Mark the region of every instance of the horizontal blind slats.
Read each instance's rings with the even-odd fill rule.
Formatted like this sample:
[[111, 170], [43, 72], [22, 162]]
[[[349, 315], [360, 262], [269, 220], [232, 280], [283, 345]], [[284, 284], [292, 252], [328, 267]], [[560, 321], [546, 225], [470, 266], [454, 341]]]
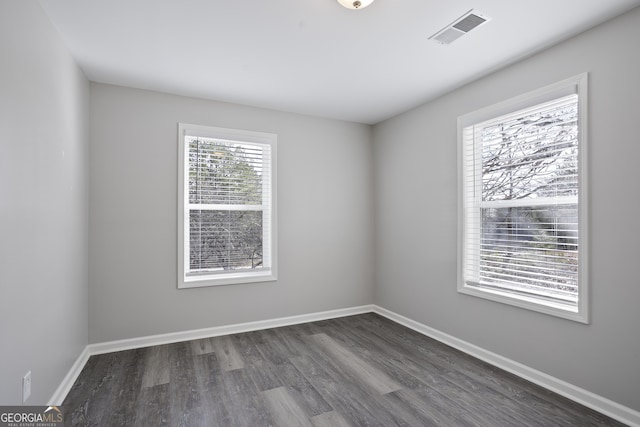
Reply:
[[578, 174], [578, 112], [577, 95], [570, 95], [526, 110], [522, 110], [464, 128], [462, 133], [464, 157], [462, 163], [463, 204], [466, 234], [464, 270], [465, 281], [510, 292], [535, 295], [575, 302], [577, 297], [579, 242], [578, 193], [579, 189]]
[[238, 142], [188, 136], [188, 191], [189, 233], [190, 244], [189, 265], [191, 273], [245, 269], [253, 269], [263, 268], [263, 237], [270, 227], [271, 161], [270, 145], [265, 144]]

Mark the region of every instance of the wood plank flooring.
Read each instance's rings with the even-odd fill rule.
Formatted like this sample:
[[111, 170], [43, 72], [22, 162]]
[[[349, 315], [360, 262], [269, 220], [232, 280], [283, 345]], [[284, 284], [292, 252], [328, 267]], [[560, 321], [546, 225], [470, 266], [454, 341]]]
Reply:
[[152, 426], [309, 426], [314, 427], [375, 426], [621, 426], [618, 422], [377, 315], [373, 313], [318, 322], [93, 356], [89, 360], [64, 402], [66, 425], [112, 426], [117, 425]]

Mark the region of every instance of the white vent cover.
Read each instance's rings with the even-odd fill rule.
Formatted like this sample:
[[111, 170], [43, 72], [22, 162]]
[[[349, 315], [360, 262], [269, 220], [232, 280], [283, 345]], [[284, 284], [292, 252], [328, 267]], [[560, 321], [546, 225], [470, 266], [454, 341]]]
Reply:
[[470, 10], [452, 23], [431, 36], [428, 38], [442, 44], [449, 44], [470, 31], [490, 20], [489, 17], [475, 10]]

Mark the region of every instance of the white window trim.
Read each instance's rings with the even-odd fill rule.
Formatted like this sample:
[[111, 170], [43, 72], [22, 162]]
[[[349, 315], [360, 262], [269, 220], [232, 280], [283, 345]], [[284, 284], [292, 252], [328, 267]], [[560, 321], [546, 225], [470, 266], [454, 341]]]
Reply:
[[[273, 281], [277, 281], [277, 135], [268, 133], [178, 123], [178, 226], [177, 243], [178, 271], [177, 283], [179, 289]], [[188, 255], [184, 249], [188, 247], [189, 231], [189, 216], [185, 215], [189, 205], [188, 196], [188, 182], [185, 178], [185, 161], [187, 157], [185, 139], [186, 134], [218, 139], [254, 143], [267, 144], [271, 146], [271, 235], [268, 243], [270, 250], [265, 254], [265, 258], [270, 256], [271, 267], [267, 269], [248, 271], [232, 271], [228, 273], [215, 273], [191, 276], [187, 276], [185, 266], [189, 264]]]
[[[459, 293], [470, 295], [514, 306], [587, 324], [589, 323], [589, 288], [588, 271], [589, 259], [588, 182], [588, 108], [588, 73], [584, 73], [559, 82], [488, 107], [458, 117], [458, 240], [457, 289]], [[578, 95], [578, 125], [579, 141], [578, 166], [579, 174], [578, 207], [580, 240], [579, 247], [578, 286], [578, 303], [576, 312], [570, 311], [558, 304], [549, 303], [543, 304], [534, 298], [523, 296], [517, 296], [504, 292], [470, 286], [464, 283], [465, 218], [463, 205], [464, 201], [463, 172], [463, 131], [465, 127], [496, 117], [574, 93]]]

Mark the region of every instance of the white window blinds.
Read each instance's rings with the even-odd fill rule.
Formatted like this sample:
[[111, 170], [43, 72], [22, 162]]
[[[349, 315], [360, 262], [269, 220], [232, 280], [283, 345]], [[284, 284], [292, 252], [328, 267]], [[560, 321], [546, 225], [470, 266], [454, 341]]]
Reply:
[[580, 222], [579, 198], [580, 192], [579, 172], [580, 168], [579, 107], [578, 93], [574, 93], [467, 126], [462, 127], [462, 187], [464, 226], [462, 271], [464, 286], [547, 305], [574, 313], [578, 311], [579, 292]]
[[260, 274], [269, 274], [273, 266], [273, 249], [272, 150], [273, 144], [258, 142], [253, 138], [228, 138], [209, 136], [209, 132], [190, 132], [187, 128], [183, 137], [184, 163], [183, 200], [184, 278], [193, 280], [230, 277], [236, 279], [247, 273], [250, 280]]

